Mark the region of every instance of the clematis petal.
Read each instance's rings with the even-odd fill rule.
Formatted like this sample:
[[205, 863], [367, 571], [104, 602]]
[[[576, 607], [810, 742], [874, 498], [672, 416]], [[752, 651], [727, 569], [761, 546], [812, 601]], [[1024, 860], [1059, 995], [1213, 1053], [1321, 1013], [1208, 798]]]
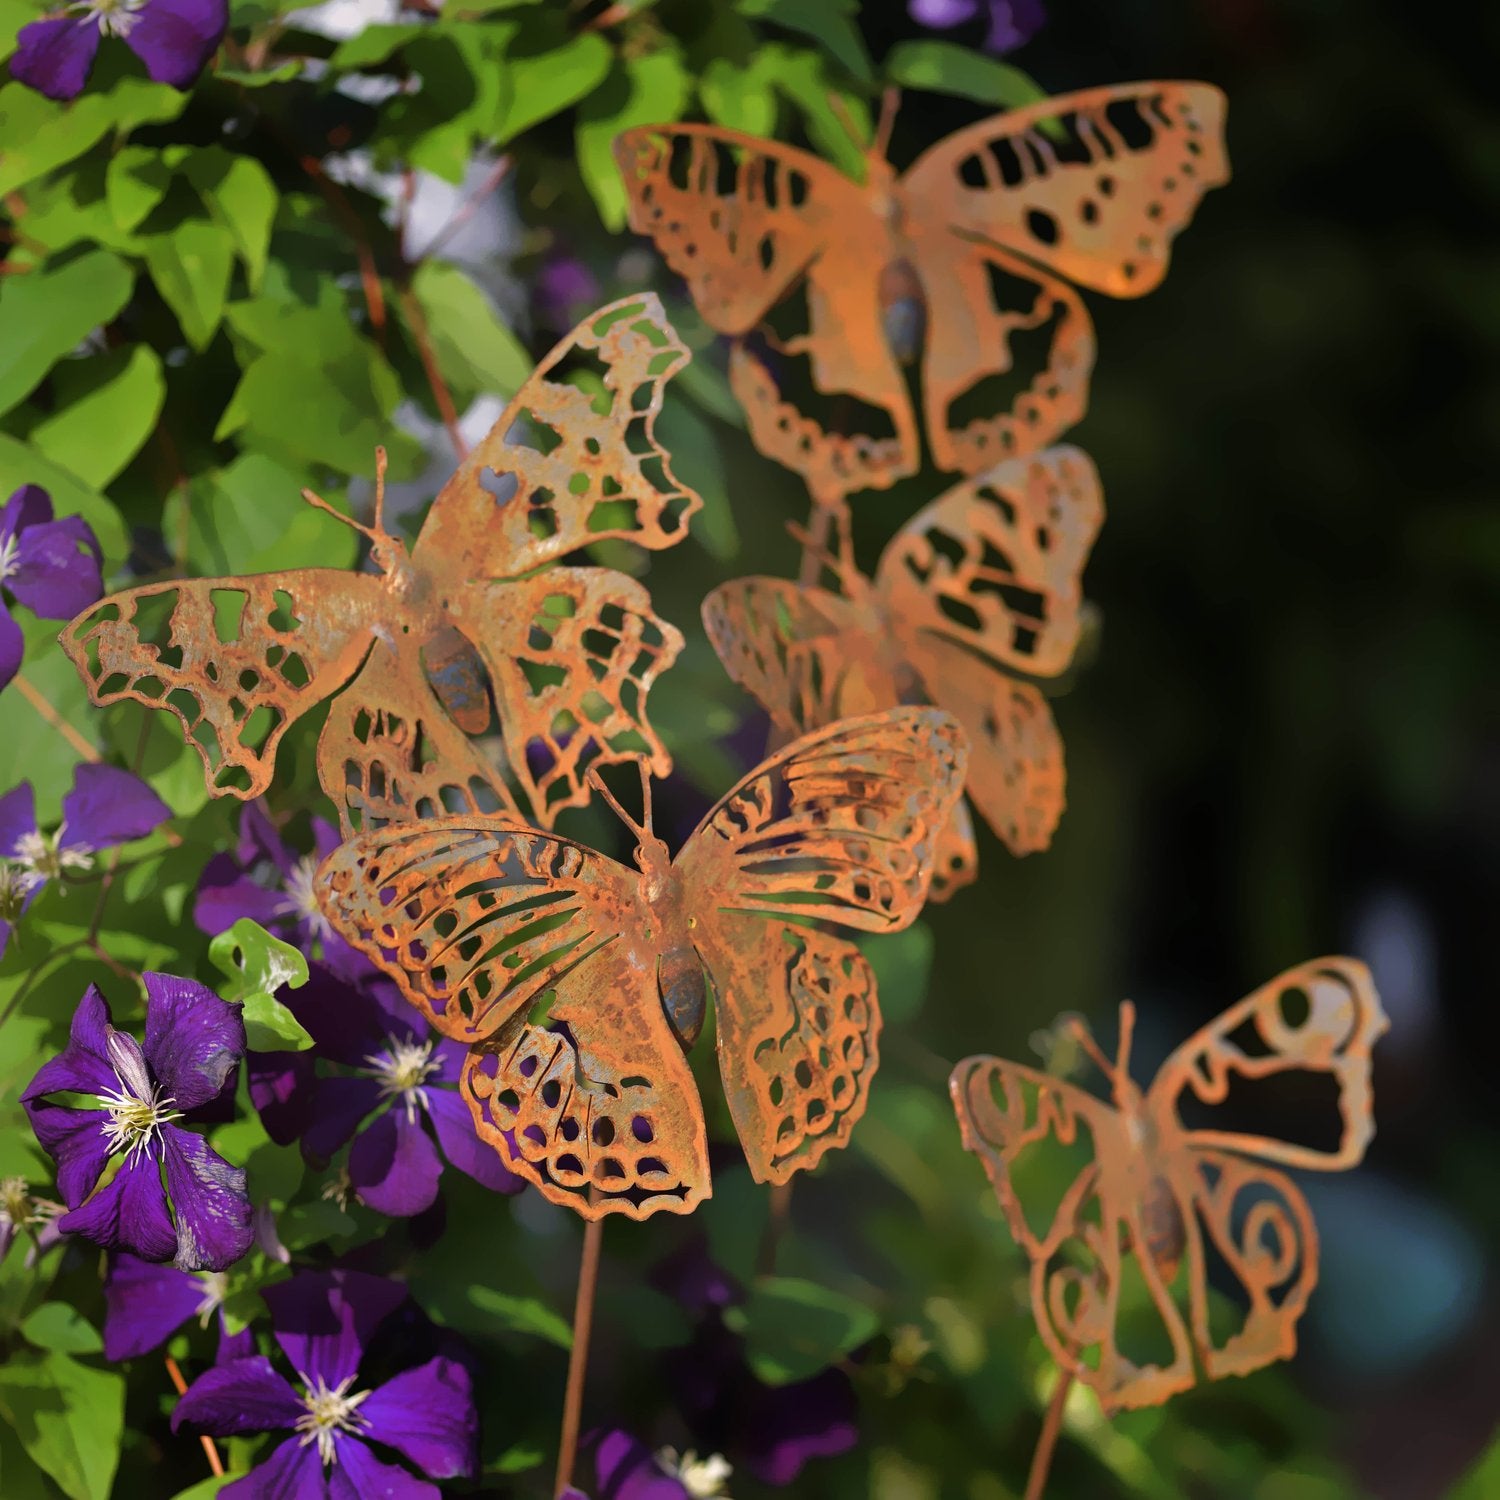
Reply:
[[455, 1087], [459, 1084], [469, 1050], [464, 1044], [453, 1039], [444, 1037], [436, 1040], [432, 1053], [432, 1061], [438, 1065], [433, 1077], [437, 1080]]
[[63, 801], [64, 843], [81, 842], [94, 849], [112, 847], [145, 836], [172, 816], [171, 808], [141, 779], [125, 769], [102, 764], [83, 762], [75, 770], [73, 786]]
[[335, 1433], [335, 1462], [327, 1476], [329, 1500], [369, 1500], [377, 1495], [382, 1500], [442, 1500], [438, 1487], [418, 1478], [399, 1466], [383, 1463], [359, 1437]]
[[261, 1053], [249, 1052], [246, 1061], [246, 1074], [250, 1099], [272, 1141], [279, 1145], [287, 1145], [299, 1138], [314, 1118], [314, 1103], [317, 1092], [317, 1074], [315, 1058], [311, 1052], [293, 1053], [287, 1052]]
[[168, 1124], [162, 1129], [167, 1181], [176, 1221], [176, 1255], [174, 1263], [181, 1270], [223, 1270], [244, 1256], [253, 1242], [252, 1210], [246, 1190], [245, 1170], [230, 1165], [210, 1147], [202, 1137]]
[[170, 1259], [178, 1245], [168, 1214], [166, 1192], [161, 1183], [158, 1163], [148, 1155], [138, 1155], [123, 1164], [113, 1179], [83, 1204], [57, 1220], [60, 1230], [82, 1236], [106, 1248], [127, 1250], [140, 1258], [160, 1262]]
[[27, 1100], [24, 1106], [37, 1139], [57, 1164], [57, 1188], [62, 1200], [70, 1209], [79, 1207], [96, 1185], [113, 1151], [107, 1133], [108, 1117], [103, 1110], [82, 1110], [41, 1100]]
[[337, 828], [326, 820], [318, 817], [313, 817], [311, 823], [314, 840], [314, 851], [320, 864], [343, 843], [343, 837]]
[[302, 1137], [304, 1155], [315, 1162], [326, 1162], [351, 1138], [364, 1119], [381, 1104], [381, 1087], [375, 1079], [367, 1077], [330, 1077], [315, 1080], [311, 1102], [311, 1121]]
[[106, 1311], [103, 1327], [105, 1357], [112, 1362], [134, 1357], [159, 1346], [196, 1313], [204, 1298], [205, 1284], [196, 1277], [171, 1267], [150, 1263], [126, 1252], [111, 1255], [104, 1285]]
[[950, 29], [973, 19], [979, 13], [979, 0], [911, 0], [909, 11], [911, 18], [920, 25], [935, 29]]
[[0, 512], [0, 542], [36, 525], [53, 521], [54, 513], [49, 493], [40, 486], [27, 484], [14, 491]]
[[76, 99], [89, 79], [89, 70], [94, 64], [94, 55], [99, 49], [99, 30], [92, 17], [54, 16], [22, 27], [16, 38], [16, 49], [10, 60], [10, 77], [50, 99]]
[[274, 1334], [294, 1368], [311, 1382], [320, 1379], [330, 1388], [356, 1374], [363, 1350], [378, 1325], [406, 1300], [406, 1290], [401, 1284], [368, 1273], [346, 1270], [305, 1272], [264, 1289], [261, 1294], [271, 1311]]
[[70, 619], [99, 600], [103, 592], [100, 555], [97, 541], [81, 518], [70, 517], [29, 527], [17, 539], [13, 570], [5, 583], [14, 598], [45, 619]]
[[349, 1176], [361, 1200], [369, 1206], [392, 1217], [408, 1217], [426, 1210], [436, 1199], [443, 1160], [418, 1117], [409, 1118], [405, 1108], [399, 1101], [356, 1137], [349, 1158]]
[[525, 1181], [507, 1168], [494, 1148], [478, 1138], [471, 1109], [455, 1090], [429, 1086], [427, 1090], [430, 1117], [444, 1155], [449, 1163], [487, 1188], [507, 1194], [519, 1193], [526, 1187]]
[[329, 1491], [316, 1444], [304, 1444], [296, 1437], [283, 1442], [260, 1464], [246, 1475], [233, 1481], [217, 1492], [217, 1500], [328, 1500]]
[[615, 1429], [604, 1434], [597, 1444], [594, 1460], [599, 1491], [613, 1500], [691, 1500], [688, 1491], [679, 1480], [665, 1473], [650, 1450], [630, 1433]]
[[21, 1097], [24, 1103], [50, 1093], [62, 1091], [96, 1095], [117, 1090], [120, 1083], [109, 1060], [110, 1010], [98, 988], [90, 984], [76, 1010], [70, 1024], [69, 1042], [63, 1053], [42, 1066]]
[[[352, 985], [325, 964], [316, 961], [309, 965], [309, 980], [299, 989], [284, 993], [282, 997], [314, 1039], [319, 1056], [353, 1067], [364, 1067], [370, 1056], [381, 1051], [388, 1043], [387, 1019], [384, 1003], [377, 998], [375, 985]], [[409, 1033], [413, 1011], [406, 1007], [403, 1036]]]
[[[16, 854], [19, 842], [28, 835], [36, 834], [38, 826], [35, 810], [33, 790], [29, 782], [21, 782], [0, 798], [0, 858], [10, 858]], [[19, 638], [19, 629], [0, 609], [0, 619], [16, 630]]]
[[283, 840], [279, 830], [268, 814], [263, 800], [257, 799], [245, 804], [240, 817], [236, 855], [239, 865], [248, 872], [264, 861], [270, 862], [284, 879], [292, 873], [298, 858], [297, 852]]
[[24, 659], [25, 644], [23, 632], [10, 615], [4, 603], [0, 599], [0, 690], [16, 678]]
[[177, 1403], [170, 1420], [174, 1433], [184, 1425], [219, 1436], [240, 1435], [293, 1427], [305, 1409], [295, 1390], [265, 1356], [252, 1356], [212, 1366], [191, 1385]]
[[228, 0], [151, 0], [137, 12], [135, 22], [125, 37], [126, 44], [144, 63], [152, 80], [183, 90], [191, 85], [218, 48], [228, 28]]
[[1047, 17], [1042, 0], [989, 0], [990, 26], [983, 45], [985, 51], [995, 54], [1001, 54], [1015, 50], [1031, 39], [1045, 24]]
[[195, 1108], [216, 1097], [245, 1050], [245, 1033], [240, 1008], [226, 1003], [201, 983], [150, 971], [143, 976], [148, 998], [144, 1050], [165, 1093], [172, 1097], [181, 1111]]
[[211, 858], [203, 870], [193, 908], [193, 923], [202, 931], [212, 936], [228, 930], [241, 917], [249, 918], [261, 926], [272, 929], [285, 917], [284, 898], [279, 892], [266, 888], [242, 873], [234, 859], [225, 853]]
[[214, 1360], [215, 1366], [224, 1366], [237, 1360], [255, 1357], [256, 1351], [253, 1333], [248, 1326], [235, 1333], [230, 1332], [221, 1312], [220, 1317], [220, 1334]]
[[423, 1472], [434, 1478], [474, 1477], [478, 1423], [469, 1372], [457, 1362], [439, 1356], [418, 1367], [398, 1375], [369, 1394], [360, 1407], [360, 1415], [370, 1424], [364, 1436], [397, 1450]]
[[741, 1433], [745, 1469], [768, 1486], [784, 1487], [794, 1483], [810, 1459], [835, 1456], [854, 1448], [858, 1442], [857, 1401], [848, 1376], [840, 1369], [828, 1369], [808, 1380], [776, 1388], [757, 1385], [743, 1407]]

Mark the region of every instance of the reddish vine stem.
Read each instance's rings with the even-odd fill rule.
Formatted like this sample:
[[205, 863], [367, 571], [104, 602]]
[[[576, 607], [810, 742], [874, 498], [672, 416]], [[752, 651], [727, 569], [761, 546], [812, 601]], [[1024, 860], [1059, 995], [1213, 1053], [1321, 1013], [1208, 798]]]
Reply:
[[462, 462], [468, 455], [468, 448], [459, 429], [456, 408], [433, 351], [427, 326], [419, 304], [409, 288], [404, 288], [399, 294], [402, 311], [415, 343], [428, 383], [458, 460]]
[[[208, 1434], [200, 1434], [200, 1440], [212, 1473], [215, 1477], [221, 1477], [226, 1473], [214, 1440]], [[179, 1398], [186, 1394], [187, 1387], [186, 1382], [178, 1365], [174, 1358], [167, 1356], [165, 1360], [166, 1369]]]
[[1058, 1381], [1045, 1415], [1032, 1461], [1024, 1500], [1042, 1500], [1060, 1431], [1065, 1406], [1074, 1378], [1070, 1371], [1060, 1370]]
[[101, 758], [98, 750], [83, 737], [79, 731], [59, 714], [36, 687], [23, 676], [18, 674], [13, 680], [19, 693], [45, 722], [59, 733], [82, 758], [97, 763]]
[[559, 1497], [571, 1486], [576, 1458], [602, 1240], [602, 1218], [586, 1221], [580, 1263], [557, 1468], [554, 1494]]

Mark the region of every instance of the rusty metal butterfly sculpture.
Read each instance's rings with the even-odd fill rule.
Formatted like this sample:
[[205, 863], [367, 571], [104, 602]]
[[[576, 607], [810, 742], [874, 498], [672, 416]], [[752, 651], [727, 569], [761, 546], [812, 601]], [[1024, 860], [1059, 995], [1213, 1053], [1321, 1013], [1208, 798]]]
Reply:
[[[676, 480], [653, 433], [666, 382], [689, 358], [656, 298], [648, 293], [598, 309], [543, 360], [490, 432], [439, 493], [411, 552], [377, 520], [367, 534], [376, 572], [321, 569], [153, 584], [112, 595], [68, 624], [60, 639], [98, 705], [129, 699], [174, 713], [201, 757], [212, 794], [252, 798], [270, 785], [278, 743], [295, 720], [332, 698], [316, 752], [320, 782], [339, 810], [342, 830], [452, 812], [518, 808], [518, 790], [533, 820], [549, 826], [560, 808], [588, 800], [588, 764], [637, 759], [664, 774], [671, 761], [645, 716], [648, 689], [682, 649], [681, 633], [655, 615], [645, 587], [613, 569], [554, 565], [568, 554], [604, 538], [623, 538], [655, 550], [680, 541], [701, 499]], [[579, 364], [595, 383], [567, 384], [559, 371]], [[505, 764], [483, 742], [497, 730]]]
[[[1202, 195], [1229, 177], [1223, 143], [1224, 97], [1202, 83], [1152, 82], [1101, 88], [1056, 97], [970, 126], [933, 145], [899, 178], [886, 158], [889, 110], [858, 183], [805, 151], [709, 125], [644, 126], [623, 132], [614, 143], [635, 230], [651, 236], [711, 327], [737, 339], [730, 374], [758, 448], [805, 478], [816, 500], [831, 504], [860, 489], [885, 487], [920, 464], [919, 423], [901, 366], [920, 360], [923, 421], [937, 468], [973, 474], [1007, 457], [1043, 448], [1081, 417], [1095, 345], [1090, 318], [1070, 282], [1120, 298], [1152, 291], [1165, 274], [1170, 240], [1189, 221]], [[858, 420], [823, 425], [778, 388], [778, 375], [744, 338], [752, 333], [780, 366], [805, 356], [814, 391], [837, 398]], [[806, 317], [779, 331], [770, 315], [805, 287]], [[1017, 361], [1039, 342], [1047, 352], [1023, 387]], [[985, 389], [1002, 376], [1010, 383], [998, 406]]]
[[[1031, 1261], [1030, 1291], [1036, 1324], [1048, 1351], [1063, 1369], [1095, 1390], [1105, 1411], [1154, 1405], [1206, 1378], [1248, 1373], [1295, 1352], [1296, 1327], [1318, 1276], [1318, 1236], [1306, 1198], [1279, 1167], [1333, 1171], [1358, 1165], [1374, 1132], [1371, 1047], [1388, 1025], [1367, 969], [1355, 959], [1332, 957], [1299, 964], [1232, 1007], [1172, 1052], [1144, 1094], [1127, 1075], [1134, 1010], [1122, 1005], [1119, 1058], [1111, 1064], [1080, 1025], [1080, 1041], [1112, 1082], [1113, 1104], [1046, 1073], [992, 1057], [969, 1057], [955, 1067], [949, 1084], [965, 1146], [982, 1160], [1016, 1239]], [[1297, 1074], [1337, 1089], [1337, 1143], [1314, 1147], [1243, 1132], [1234, 1114], [1237, 1090], [1271, 1078], [1292, 1086]], [[1134, 1280], [1169, 1361], [1137, 1362], [1121, 1349], [1122, 1291]], [[1210, 1263], [1238, 1285], [1249, 1305], [1228, 1327], [1214, 1327], [1209, 1300]], [[1050, 1153], [1055, 1167], [1082, 1157], [1083, 1166], [1060, 1193], [1042, 1196]]]
[[[1062, 445], [1032, 457], [1012, 460], [955, 487], [918, 513], [887, 545], [872, 580], [860, 574], [849, 555], [847, 530], [834, 563], [840, 593], [766, 577], [737, 579], [710, 592], [702, 607], [707, 632], [728, 673], [762, 703], [783, 733], [797, 734], [849, 715], [927, 700], [955, 714], [970, 739], [967, 795], [993, 830], [1016, 855], [1047, 848], [1064, 806], [1063, 746], [1049, 707], [1033, 679], [1053, 678], [1068, 668], [1081, 630], [1080, 573], [1104, 514], [1096, 469], [1083, 451]], [[960, 800], [940, 844], [932, 897], [942, 899], [975, 878], [977, 855], [967, 804]]]
[[833, 929], [891, 933], [914, 921], [927, 894], [935, 843], [962, 785], [965, 751], [961, 727], [940, 710], [907, 708], [844, 721], [788, 745], [751, 772], [709, 812], [674, 860], [649, 825], [625, 819], [636, 837], [635, 869], [512, 817], [449, 818], [358, 835], [327, 858], [316, 881], [322, 909], [336, 931], [394, 978], [405, 995], [442, 1033], [472, 1046], [461, 1082], [482, 1138], [547, 1197], [593, 1219], [612, 1212], [640, 1219], [660, 1210], [687, 1214], [711, 1192], [703, 1108], [686, 1055], [704, 1025], [709, 990], [714, 998], [718, 1062], [732, 1116], [754, 1177], [779, 1184], [842, 1144], [863, 1112], [877, 1063], [879, 1012], [874, 975], [857, 946]]

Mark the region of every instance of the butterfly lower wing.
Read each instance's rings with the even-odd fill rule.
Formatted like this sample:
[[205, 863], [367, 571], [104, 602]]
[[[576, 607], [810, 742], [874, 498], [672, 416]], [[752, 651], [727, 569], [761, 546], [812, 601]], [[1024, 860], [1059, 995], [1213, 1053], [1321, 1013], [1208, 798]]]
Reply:
[[[1055, 97], [958, 131], [925, 151], [899, 183], [903, 205], [913, 222], [939, 224], [1025, 257], [1078, 284], [1116, 296], [1138, 296], [1156, 287], [1166, 272], [1171, 238], [1189, 222], [1204, 193], [1229, 179], [1223, 139], [1225, 100], [1219, 89], [1203, 83], [1153, 82], [1104, 87]], [[1059, 142], [1048, 131], [1062, 131]]]
[[101, 705], [130, 700], [174, 713], [203, 762], [210, 793], [248, 799], [265, 791], [271, 782], [277, 745], [292, 723], [347, 682], [368, 650], [374, 627], [391, 608], [380, 577], [335, 569], [309, 569], [240, 577], [187, 580], [145, 586], [111, 595], [75, 618], [61, 633], [60, 643], [80, 673], [94, 703]]
[[[1372, 1045], [1389, 1026], [1367, 966], [1351, 958], [1331, 957], [1299, 964], [1248, 996], [1174, 1050], [1162, 1066], [1147, 1096], [1147, 1108], [1194, 1148], [1235, 1151], [1290, 1167], [1337, 1171], [1358, 1164], [1374, 1132], [1371, 1062]], [[1330, 1148], [1302, 1145], [1228, 1129], [1203, 1128], [1181, 1116], [1184, 1106], [1205, 1110], [1227, 1105], [1236, 1085], [1297, 1073], [1332, 1079], [1337, 1091], [1337, 1144]]]
[[1032, 676], [1056, 676], [1070, 665], [1081, 630], [1081, 572], [1103, 520], [1103, 499], [1097, 471], [1088, 456], [1074, 446], [1057, 446], [1037, 455], [1009, 460], [951, 489], [916, 514], [886, 546], [874, 579], [875, 591], [899, 635], [937, 635], [984, 659]]
[[974, 883], [978, 877], [977, 847], [969, 804], [966, 798], [960, 797], [955, 803], [948, 821], [938, 836], [929, 900], [934, 903], [943, 903], [958, 891]]
[[[680, 542], [702, 498], [678, 481], [654, 431], [666, 383], [690, 358], [654, 294], [644, 293], [598, 309], [549, 353], [436, 498], [413, 553], [419, 565], [430, 568], [439, 560], [445, 577], [517, 577], [593, 542], [616, 537], [656, 550]], [[570, 360], [597, 376], [596, 384], [573, 384], [557, 377], [558, 368]]]
[[511, 1170], [533, 1182], [544, 1196], [593, 1220], [612, 1212], [639, 1220], [659, 1211], [689, 1214], [711, 1192], [706, 1133], [701, 1104], [691, 1070], [666, 1021], [659, 998], [655, 965], [642, 965], [621, 944], [597, 950], [560, 987], [543, 1023], [518, 1019], [469, 1054], [460, 1084], [474, 1114], [479, 1135], [494, 1147]]
[[686, 843], [675, 864], [685, 891], [711, 893], [713, 907], [699, 910], [699, 921], [713, 922], [722, 911], [830, 921], [859, 931], [898, 931], [916, 918], [927, 896], [937, 839], [962, 788], [965, 759], [962, 731], [952, 717], [936, 709], [900, 708], [839, 722], [807, 734], [762, 763], [713, 808]]
[[803, 589], [786, 580], [754, 577], [733, 580], [711, 591], [703, 601], [702, 616], [708, 637], [729, 676], [759, 702], [779, 729], [794, 736], [841, 718], [880, 711], [900, 703], [896, 685], [881, 658], [871, 619], [849, 601], [821, 589]]
[[585, 778], [590, 766], [637, 759], [659, 777], [670, 772], [671, 759], [646, 714], [652, 683], [674, 662], [684, 643], [680, 631], [655, 615], [647, 589], [623, 574], [608, 569], [556, 567], [527, 579], [490, 585], [470, 584], [450, 596], [454, 620], [475, 645], [490, 676], [512, 775], [527, 797], [535, 821], [549, 825], [563, 807], [585, 804], [590, 794]]
[[728, 1105], [754, 1179], [782, 1184], [796, 1172], [814, 1167], [829, 1150], [843, 1147], [867, 1105], [869, 1087], [878, 1065], [879, 1010], [874, 975], [860, 951], [850, 941], [820, 929], [721, 912], [715, 920], [700, 922], [699, 948], [715, 990], [718, 1060]]

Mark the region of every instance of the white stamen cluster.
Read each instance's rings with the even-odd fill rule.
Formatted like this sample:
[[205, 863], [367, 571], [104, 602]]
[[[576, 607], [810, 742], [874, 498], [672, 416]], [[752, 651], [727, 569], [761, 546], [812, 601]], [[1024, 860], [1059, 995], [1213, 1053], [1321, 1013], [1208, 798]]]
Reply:
[[15, 574], [19, 568], [19, 542], [17, 534], [13, 533], [0, 541], [0, 583]]
[[173, 1107], [175, 1101], [152, 1084], [139, 1051], [117, 1031], [110, 1030], [107, 1045], [110, 1063], [120, 1084], [119, 1090], [100, 1094], [100, 1100], [109, 1118], [106, 1134], [111, 1152], [125, 1152], [128, 1159], [148, 1154], [160, 1139], [161, 1126], [182, 1117]]
[[320, 1193], [320, 1199], [334, 1202], [340, 1210], [346, 1209], [353, 1191], [352, 1184], [347, 1168], [341, 1165], [323, 1186]]
[[430, 1108], [425, 1085], [428, 1078], [439, 1069], [440, 1064], [432, 1058], [433, 1041], [399, 1040], [388, 1036], [386, 1049], [365, 1058], [367, 1072], [380, 1083], [382, 1096], [402, 1099], [409, 1123], [415, 1120], [417, 1105], [426, 1110]]
[[695, 1451], [689, 1450], [680, 1456], [675, 1449], [667, 1447], [660, 1450], [656, 1456], [662, 1467], [680, 1482], [694, 1500], [731, 1500], [726, 1486], [733, 1471], [732, 1467], [722, 1455], [714, 1454], [699, 1458]]
[[20, 869], [29, 889], [34, 889], [49, 880], [60, 878], [65, 871], [86, 871], [92, 867], [94, 852], [92, 847], [82, 843], [62, 843], [67, 829], [64, 823], [50, 837], [36, 830], [25, 833], [17, 841], [11, 858]]
[[144, 7], [148, 0], [80, 0], [66, 8], [79, 14], [81, 24], [96, 23], [102, 36], [126, 37], [139, 19], [139, 13]]
[[33, 874], [20, 865], [7, 860], [0, 860], [0, 921], [13, 922], [20, 918], [26, 897], [36, 884]]
[[280, 911], [307, 923], [316, 935], [326, 940], [331, 935], [332, 929], [316, 898], [314, 880], [318, 866], [317, 858], [311, 854], [299, 859], [284, 882], [285, 899], [279, 907]]
[[225, 1301], [228, 1293], [228, 1276], [226, 1272], [217, 1271], [198, 1273], [198, 1278], [204, 1287], [201, 1301], [195, 1310], [200, 1327], [206, 1327], [211, 1319]]
[[352, 1375], [332, 1388], [327, 1387], [321, 1376], [314, 1382], [301, 1375], [305, 1393], [302, 1399], [305, 1412], [295, 1423], [295, 1430], [302, 1434], [300, 1442], [303, 1447], [316, 1441], [320, 1458], [326, 1468], [336, 1462], [335, 1436], [339, 1433], [354, 1435], [370, 1425], [367, 1420], [357, 1415], [357, 1407], [371, 1394], [368, 1390], [350, 1394], [350, 1389], [356, 1377]]
[[45, 1222], [62, 1214], [65, 1210], [62, 1205], [33, 1197], [26, 1179], [21, 1177], [0, 1178], [0, 1227], [16, 1230]]

